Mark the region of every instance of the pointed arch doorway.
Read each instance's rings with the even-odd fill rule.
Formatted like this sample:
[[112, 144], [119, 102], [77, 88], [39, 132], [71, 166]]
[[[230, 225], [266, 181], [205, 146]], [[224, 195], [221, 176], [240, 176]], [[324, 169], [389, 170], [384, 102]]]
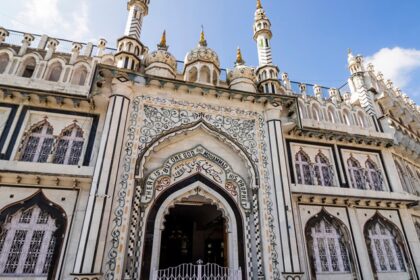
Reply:
[[160, 270], [181, 265], [199, 263], [216, 265], [233, 272], [241, 274], [239, 278], [225, 278], [229, 279], [245, 279], [245, 255], [243, 217], [236, 204], [227, 193], [221, 190], [219, 186], [199, 173], [178, 183], [167, 190], [158, 197], [148, 215], [146, 228], [145, 243], [143, 253], [141, 279], [153, 279], [154, 274]]

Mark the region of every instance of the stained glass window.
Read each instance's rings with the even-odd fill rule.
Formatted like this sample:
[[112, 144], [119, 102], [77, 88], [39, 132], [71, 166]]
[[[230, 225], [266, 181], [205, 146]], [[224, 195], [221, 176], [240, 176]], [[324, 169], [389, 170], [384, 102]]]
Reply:
[[350, 157], [347, 162], [348, 167], [348, 171], [350, 178], [351, 186], [352, 188], [361, 189], [365, 189], [365, 181], [363, 169], [360, 164], [358, 160], [357, 161], [354, 157]]
[[314, 183], [312, 169], [309, 157], [304, 153], [302, 149], [296, 154], [295, 159], [295, 164], [297, 179], [298, 184], [313, 185]]
[[370, 159], [369, 158], [366, 162], [366, 176], [367, 182], [371, 190], [383, 191], [383, 183], [382, 174], [381, 172], [375, 163]]
[[334, 272], [350, 272], [350, 263], [348, 250], [344, 244], [338, 229], [332, 224], [326, 220], [324, 218], [311, 228], [312, 245], [314, 264], [317, 273]]
[[314, 169], [317, 180], [318, 185], [325, 186], [333, 186], [333, 172], [332, 167], [329, 162], [327, 158], [320, 152], [315, 158], [315, 160]]
[[398, 244], [396, 237], [391, 233], [391, 229], [387, 226], [378, 221], [372, 223], [368, 229], [368, 237], [370, 241], [370, 248], [376, 270], [379, 272], [402, 272], [406, 271], [404, 258], [402, 252], [402, 248]]
[[83, 130], [75, 123], [68, 127], [63, 130], [59, 138], [58, 138], [56, 150], [55, 152], [54, 163], [60, 164], [77, 165], [81, 156], [83, 148], [84, 141], [83, 134]]
[[53, 129], [47, 121], [45, 120], [31, 130], [27, 136], [21, 157], [21, 161], [34, 162], [47, 162], [50, 153], [53, 145], [54, 140], [53, 133]]
[[16, 276], [27, 275], [44, 277], [47, 276], [52, 261], [52, 257], [55, 247], [55, 240], [54, 233], [57, 228], [55, 224], [55, 220], [46, 212], [42, 210], [39, 207], [35, 206], [24, 211], [20, 211], [10, 216], [2, 226], [0, 236], [0, 275], [12, 275]]

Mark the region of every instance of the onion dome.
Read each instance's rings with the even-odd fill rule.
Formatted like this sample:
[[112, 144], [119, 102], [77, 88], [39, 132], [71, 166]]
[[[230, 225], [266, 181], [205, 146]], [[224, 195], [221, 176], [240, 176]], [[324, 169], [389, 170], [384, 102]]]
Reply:
[[204, 31], [202, 30], [199, 43], [197, 47], [192, 50], [186, 55], [184, 63], [185, 63], [185, 67], [196, 62], [206, 62], [214, 64], [218, 69], [220, 68], [220, 64], [218, 56], [216, 52], [207, 46], [207, 42], [205, 39]]
[[175, 78], [176, 76], [177, 62], [175, 57], [170, 53], [168, 51], [169, 46], [167, 46], [166, 41], [166, 31], [164, 31], [162, 35], [160, 43], [157, 45], [158, 49], [146, 55], [145, 60], [146, 74], [165, 77], [170, 78]]
[[255, 72], [254, 68], [245, 65], [245, 61], [243, 60], [240, 48], [237, 48], [237, 56], [234, 69], [230, 70], [228, 73], [228, 77], [229, 88], [237, 90], [253, 92], [254, 94], [256, 91], [256, 79]]

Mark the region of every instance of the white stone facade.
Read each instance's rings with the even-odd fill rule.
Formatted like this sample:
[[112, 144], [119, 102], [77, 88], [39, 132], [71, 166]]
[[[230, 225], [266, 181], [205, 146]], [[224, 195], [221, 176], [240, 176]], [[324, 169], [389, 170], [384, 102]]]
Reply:
[[[199, 45], [187, 54], [183, 65], [168, 52], [165, 33], [156, 51], [149, 51], [140, 40], [143, 17], [154, 10], [148, 0], [130, 0], [126, 34], [117, 43], [118, 49], [107, 48], [105, 39], [96, 45], [77, 43], [41, 36], [0, 29], [0, 279], [242, 279], [420, 279], [420, 111], [417, 105], [370, 66], [365, 66], [362, 57], [349, 54], [349, 92], [290, 81], [286, 72], [278, 79], [279, 71], [271, 56], [271, 24], [261, 2], [257, 1], [254, 32], [260, 64], [257, 68], [246, 66], [239, 49], [235, 66], [230, 70], [222, 69], [216, 52], [209, 47], [202, 31]], [[187, 263], [194, 263], [203, 278], [184, 271], [172, 278], [167, 275], [170, 265]], [[218, 267], [225, 278], [206, 278], [207, 267]], [[194, 217], [193, 233], [184, 232]], [[208, 227], [222, 235], [213, 238]], [[205, 256], [198, 264], [195, 255]], [[172, 252], [169, 248], [179, 248], [179, 252]], [[17, 36], [23, 43], [13, 42]]]

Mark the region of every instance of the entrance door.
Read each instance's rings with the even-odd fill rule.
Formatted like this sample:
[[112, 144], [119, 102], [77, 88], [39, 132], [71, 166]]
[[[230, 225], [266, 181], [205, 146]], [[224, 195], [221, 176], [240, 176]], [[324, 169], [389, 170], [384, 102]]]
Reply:
[[227, 241], [225, 225], [225, 221], [221, 211], [217, 210], [216, 206], [210, 204], [185, 202], [181, 203], [170, 209], [169, 213], [165, 217], [164, 229], [162, 233], [159, 269], [163, 269], [189, 263], [194, 264], [201, 260], [204, 264], [209, 263], [216, 264], [222, 267], [227, 267]]

